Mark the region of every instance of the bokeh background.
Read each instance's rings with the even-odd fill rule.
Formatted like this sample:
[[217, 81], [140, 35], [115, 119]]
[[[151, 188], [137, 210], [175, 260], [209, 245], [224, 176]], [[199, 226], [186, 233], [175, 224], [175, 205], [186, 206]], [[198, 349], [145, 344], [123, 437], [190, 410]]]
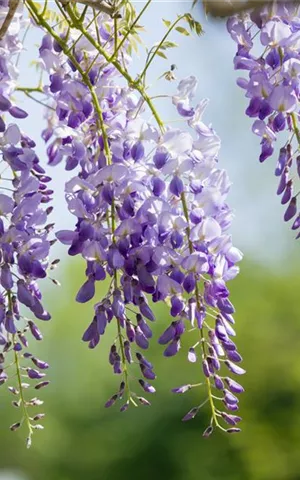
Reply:
[[[262, 165], [258, 164], [259, 142], [251, 132], [251, 121], [245, 117], [246, 100], [235, 84], [236, 74], [233, 70], [234, 45], [228, 34], [224, 23], [204, 18], [199, 8], [196, 14], [203, 25], [206, 34], [199, 38], [173, 36], [180, 46], [169, 54], [169, 61], [159, 59], [151, 71], [152, 92], [173, 94], [177, 85], [156, 80], [173, 63], [177, 65], [176, 75], [178, 79], [194, 73], [199, 79], [198, 99], [207, 97], [211, 99], [205, 119], [212, 124], [222, 139], [221, 165], [229, 171], [233, 184], [229, 201], [236, 214], [232, 230], [236, 245], [245, 252], [240, 275], [230, 285], [232, 299], [236, 307], [238, 342], [248, 374], [242, 378], [247, 392], [240, 397], [241, 414], [244, 418], [242, 434], [231, 436], [217, 432], [205, 441], [201, 435], [209, 420], [208, 410], [204, 407], [195, 419], [186, 423], [181, 422], [182, 416], [199, 401], [200, 391], [195, 389], [181, 396], [172, 395], [170, 389], [183, 383], [200, 381], [198, 367], [187, 363], [186, 357], [188, 345], [184, 344], [177, 358], [165, 359], [156, 340], [169, 321], [167, 309], [156, 309], [157, 319], [149, 359], [155, 363], [157, 392], [152, 399], [152, 407], [143, 407], [120, 414], [117, 409], [103, 409], [104, 403], [115, 391], [118, 380], [111, 373], [107, 360], [108, 350], [115, 333], [110, 330], [96, 350], [90, 352], [80, 340], [83, 331], [91, 319], [92, 307], [88, 305], [75, 305], [74, 298], [83, 280], [84, 262], [68, 260], [66, 249], [56, 246], [56, 254], [62, 260], [56, 276], [62, 284], [61, 289], [49, 283], [45, 285], [46, 303], [53, 316], [53, 321], [42, 325], [45, 338], [41, 345], [33, 345], [39, 356], [51, 363], [50, 379], [52, 385], [41, 394], [45, 402], [45, 431], [35, 433], [32, 449], [26, 450], [24, 443], [25, 432], [10, 433], [8, 426], [16, 421], [17, 411], [10, 406], [11, 399], [4, 388], [0, 389], [0, 480], [126, 480], [167, 480], [300, 480], [300, 359], [299, 246], [282, 220], [283, 211], [275, 194], [276, 180], [273, 175], [275, 157]], [[172, 19], [190, 8], [192, 2], [168, 2], [160, 0], [154, 2], [142, 21], [148, 31], [144, 35], [145, 44], [151, 45], [163, 36], [164, 28], [160, 18]], [[37, 55], [40, 33], [31, 28], [26, 40], [26, 49], [20, 63], [22, 86], [37, 86], [38, 76], [30, 63]], [[54, 220], [59, 228], [73, 227], [74, 219], [68, 214], [64, 201], [63, 185], [67, 177], [61, 165], [51, 170], [56, 186]], [[23, 122], [24, 129], [35, 138], [43, 113], [39, 106], [20, 96], [19, 100], [31, 114], [29, 119]], [[174, 111], [170, 101], [161, 104], [163, 119], [172, 121]], [[143, 50], [131, 68], [138, 70], [144, 59]], [[40, 156], [46, 163], [44, 145], [40, 141], [38, 148]], [[105, 289], [104, 285], [96, 292], [100, 299]], [[143, 2], [136, 2], [137, 10]]]

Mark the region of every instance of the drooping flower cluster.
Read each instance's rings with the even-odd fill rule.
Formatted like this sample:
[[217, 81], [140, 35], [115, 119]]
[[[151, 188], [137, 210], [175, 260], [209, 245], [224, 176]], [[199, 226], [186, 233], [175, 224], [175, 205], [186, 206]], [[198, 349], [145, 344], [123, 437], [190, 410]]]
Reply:
[[[13, 405], [21, 410], [23, 417], [10, 428], [15, 430], [25, 423], [29, 429], [28, 446], [30, 445], [32, 430], [44, 428], [35, 422], [42, 418], [44, 414], [36, 414], [29, 416], [28, 407], [44, 403], [36, 397], [27, 400], [24, 390], [30, 387], [28, 379], [38, 380], [35, 386], [36, 391], [47, 385], [44, 372], [49, 365], [28, 352], [28, 335], [37, 340], [42, 340], [42, 335], [34, 321], [27, 317], [28, 312], [38, 320], [50, 320], [50, 315], [42, 306], [42, 297], [37, 281], [46, 277], [49, 266], [48, 257], [51, 243], [47, 236], [54, 225], [47, 223], [52, 207], [48, 205], [52, 193], [48, 185], [50, 179], [41, 166], [34, 150], [35, 143], [20, 130], [14, 120], [27, 117], [27, 113], [15, 104], [12, 99], [18, 76], [18, 72], [15, 64], [17, 56], [23, 48], [18, 36], [23, 23], [21, 7], [16, 14], [5, 37], [0, 43], [0, 156], [1, 160], [0, 189], [0, 366], [0, 385], [10, 383], [8, 389], [16, 398]], [[1, 1], [1, 15], [7, 12], [7, 1]], [[14, 387], [11, 382], [17, 382]]]
[[[66, 59], [60, 40], [46, 35], [40, 49], [41, 60], [49, 74], [50, 84], [44, 90], [49, 96], [52, 108], [44, 138], [51, 141], [48, 149], [49, 163], [54, 165], [65, 158], [67, 170], [77, 169], [76, 175], [66, 183], [66, 198], [70, 212], [77, 218], [74, 231], [57, 231], [57, 238], [69, 247], [69, 255], [81, 255], [86, 261], [86, 280], [77, 294], [77, 301], [82, 303], [94, 299], [96, 282], [111, 278], [107, 295], [95, 300], [93, 319], [82, 337], [92, 349], [98, 344], [110, 323], [115, 325], [116, 339], [109, 352], [109, 360], [114, 372], [122, 377], [119, 390], [106, 403], [107, 408], [125, 396], [121, 411], [126, 410], [130, 403], [149, 404], [148, 400], [132, 391], [129, 385], [129, 365], [136, 363], [141, 374], [134, 376], [144, 391], [152, 394], [156, 389], [148, 382], [155, 379], [154, 367], [138, 349], [147, 350], [152, 333], [149, 323], [156, 319], [148, 301], [169, 303], [172, 322], [158, 340], [165, 346], [164, 354], [167, 358], [178, 353], [185, 330], [195, 329], [197, 341], [190, 349], [188, 359], [202, 365], [207, 400], [212, 407], [212, 422], [203, 435], [209, 435], [222, 418], [231, 426], [227, 432], [240, 431], [235, 426], [241, 419], [231, 412], [238, 410], [238, 399], [234, 394], [244, 391], [241, 386], [224, 373], [222, 366], [237, 375], [245, 372], [238, 364], [241, 358], [231, 337], [236, 335], [232, 326], [234, 309], [225, 283], [236, 276], [241, 253], [234, 247], [227, 231], [233, 214], [225, 202], [230, 185], [226, 173], [218, 168], [217, 159], [220, 141], [213, 129], [202, 122], [202, 115], [207, 102], [203, 101], [196, 108], [190, 104], [197, 82], [193, 76], [182, 80], [173, 101], [178, 113], [187, 120], [187, 130], [164, 127], [145, 120], [150, 115], [144, 100], [139, 99], [114, 66], [107, 63], [88, 40], [81, 36], [70, 49], [73, 39], [70, 35], [65, 51], [72, 52]], [[110, 45], [114, 38], [108, 17], [100, 15], [97, 35]], [[191, 410], [183, 420], [193, 419], [201, 405]], [[173, 390], [181, 394], [196, 385], [189, 384]], [[213, 405], [216, 398], [224, 403], [228, 413]], [[213, 396], [212, 389], [220, 390], [221, 397]], [[126, 59], [125, 49], [121, 59]]]
[[[248, 116], [255, 119], [251, 130], [261, 138], [261, 153], [259, 159], [262, 162], [272, 155], [274, 150], [274, 143], [282, 132], [287, 131], [288, 133], [280, 150], [275, 172], [279, 179], [277, 194], [281, 196], [281, 203], [287, 206], [284, 215], [284, 220], [289, 221], [293, 219], [292, 230], [298, 230], [300, 226], [300, 215], [297, 208], [298, 187], [294, 184], [299, 184], [300, 170], [300, 158], [299, 154], [300, 138], [300, 131], [298, 125], [299, 116], [300, 52], [299, 7], [293, 3], [278, 3], [255, 10], [242, 16], [231, 17], [228, 21], [228, 30], [238, 47], [234, 62], [235, 69], [248, 71], [248, 79], [242, 78], [237, 79], [238, 85], [245, 90], [245, 95], [249, 100], [249, 104], [246, 110]], [[299, 232], [296, 238], [300, 238]]]

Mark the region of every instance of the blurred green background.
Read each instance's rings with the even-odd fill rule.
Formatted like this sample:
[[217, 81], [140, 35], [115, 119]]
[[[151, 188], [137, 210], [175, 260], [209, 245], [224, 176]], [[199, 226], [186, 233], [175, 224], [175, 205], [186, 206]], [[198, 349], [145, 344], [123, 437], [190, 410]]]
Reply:
[[46, 294], [48, 306], [52, 308], [54, 321], [42, 324], [46, 339], [40, 345], [40, 355], [51, 363], [49, 374], [52, 384], [39, 395], [46, 401], [43, 410], [47, 412], [44, 431], [36, 432], [32, 448], [28, 452], [24, 444], [25, 431], [10, 432], [7, 427], [18, 419], [18, 412], [9, 405], [9, 395], [3, 387], [0, 391], [1, 418], [0, 479], [9, 480], [8, 472], [14, 472], [18, 478], [31, 480], [124, 479], [139, 480], [162, 479], [213, 480], [217, 479], [296, 480], [300, 479], [300, 364], [299, 360], [300, 324], [299, 286], [296, 265], [290, 262], [294, 269], [281, 273], [275, 270], [268, 270], [248, 261], [243, 263], [242, 273], [231, 285], [232, 299], [237, 309], [237, 339], [247, 373], [242, 379], [247, 391], [240, 396], [241, 414], [244, 420], [241, 434], [232, 436], [217, 432], [208, 439], [202, 439], [202, 433], [209, 420], [209, 412], [206, 405], [193, 421], [182, 423], [181, 418], [188, 410], [201, 401], [204, 392], [197, 388], [183, 395], [173, 395], [169, 389], [184, 382], [199, 382], [198, 367], [186, 361], [187, 343], [176, 358], [165, 359], [156, 340], [169, 321], [167, 310], [157, 310], [157, 316], [149, 359], [155, 363], [157, 393], [151, 397], [152, 407], [131, 408], [126, 413], [119, 413], [118, 408], [104, 409], [103, 404], [116, 390], [120, 378], [112, 375], [107, 359], [109, 345], [115, 334], [113, 323], [103, 342], [93, 352], [78, 340], [91, 317], [91, 306], [76, 305], [72, 300], [83, 280], [81, 263], [67, 270], [63, 276], [64, 289], [53, 287]]

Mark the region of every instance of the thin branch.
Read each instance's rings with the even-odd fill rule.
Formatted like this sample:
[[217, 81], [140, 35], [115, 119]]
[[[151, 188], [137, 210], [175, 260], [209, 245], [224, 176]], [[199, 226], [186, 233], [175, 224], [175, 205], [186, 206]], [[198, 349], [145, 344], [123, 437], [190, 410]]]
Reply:
[[9, 9], [5, 19], [0, 29], [0, 41], [1, 41], [7, 32], [12, 21], [19, 4], [19, 0], [9, 0]]

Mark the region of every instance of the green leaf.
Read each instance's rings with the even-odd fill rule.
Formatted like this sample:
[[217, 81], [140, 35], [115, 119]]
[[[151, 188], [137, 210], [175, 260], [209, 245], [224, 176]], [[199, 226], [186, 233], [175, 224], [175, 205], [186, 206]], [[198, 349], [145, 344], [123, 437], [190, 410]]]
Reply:
[[198, 36], [202, 34], [204, 32], [200, 23], [194, 19], [192, 15], [188, 13], [189, 14], [186, 14], [184, 18], [188, 24], [191, 31], [196, 33]]
[[125, 14], [124, 19], [127, 25], [128, 23], [129, 25], [130, 19], [130, 13], [127, 8], [126, 10], [125, 8]]
[[191, 34], [183, 27], [179, 26], [175, 28], [175, 30], [182, 34], [186, 36], [188, 36]]
[[195, 25], [196, 33], [198, 36], [202, 34], [203, 32], [203, 30], [201, 24], [198, 22], [196, 22], [196, 27]]
[[135, 40], [141, 45], [144, 45], [144, 43], [142, 39], [140, 38], [139, 34], [135, 34], [133, 35]]
[[128, 26], [131, 25], [136, 17], [136, 12], [134, 8], [130, 2], [127, 2], [125, 8], [125, 12], [124, 17], [126, 22]]
[[34, 5], [39, 12], [42, 8], [42, 5], [40, 3], [34, 2], [33, 3]]
[[156, 55], [157, 55], [165, 59], [167, 59], [167, 57], [162, 51], [158, 50], [156, 53]]
[[134, 37], [132, 35], [129, 40], [129, 42], [132, 48], [135, 52], [136, 53], [138, 53], [138, 48], [137, 43]]
[[171, 25], [171, 21], [164, 19], [162, 19], [162, 20], [166, 27], [169, 27]]
[[165, 48], [165, 49], [178, 47], [178, 44], [174, 42], [169, 41], [165, 41], [162, 46]]

